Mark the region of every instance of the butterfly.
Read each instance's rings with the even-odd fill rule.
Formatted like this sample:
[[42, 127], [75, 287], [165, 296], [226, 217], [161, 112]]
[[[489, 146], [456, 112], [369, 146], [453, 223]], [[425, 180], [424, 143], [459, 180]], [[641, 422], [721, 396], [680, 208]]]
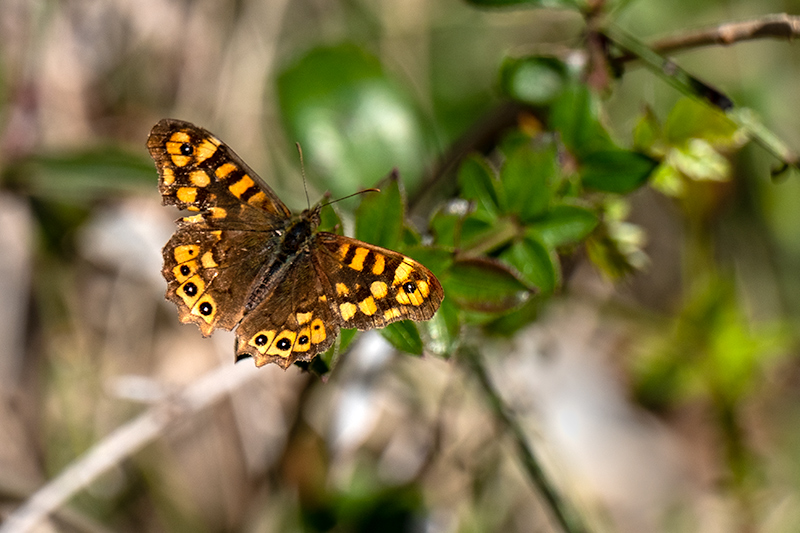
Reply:
[[197, 213], [176, 220], [178, 228], [163, 249], [163, 275], [167, 282], [166, 298], [176, 304], [181, 322], [197, 324], [205, 337], [217, 329], [235, 330], [236, 361], [251, 356], [258, 367], [273, 362], [285, 369], [297, 361], [309, 361], [332, 346], [341, 328], [374, 329], [405, 319], [418, 321], [431, 319], [445, 297], [441, 284], [431, 271], [416, 261], [397, 252], [337, 234], [317, 230], [320, 220], [321, 204], [294, 215], [267, 184], [225, 144], [207, 130], [184, 121], [163, 118], [151, 131], [146, 144], [158, 170], [162, 203]]

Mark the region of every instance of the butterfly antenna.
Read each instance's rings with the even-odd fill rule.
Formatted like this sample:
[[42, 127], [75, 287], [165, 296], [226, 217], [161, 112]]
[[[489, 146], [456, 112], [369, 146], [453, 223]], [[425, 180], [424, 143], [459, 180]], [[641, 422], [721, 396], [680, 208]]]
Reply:
[[301, 173], [308, 207], [310, 210], [310, 201], [307, 186], [307, 182], [304, 167], [304, 161], [302, 149], [300, 143], [296, 141], [296, 147], [298, 151], [300, 161], [301, 169]]
[[372, 192], [380, 192], [380, 189], [376, 188], [367, 188], [369, 189], [364, 189], [357, 192], [344, 197], [333, 200], [327, 203], [321, 205], [320, 207], [324, 207], [343, 200], [362, 194]]

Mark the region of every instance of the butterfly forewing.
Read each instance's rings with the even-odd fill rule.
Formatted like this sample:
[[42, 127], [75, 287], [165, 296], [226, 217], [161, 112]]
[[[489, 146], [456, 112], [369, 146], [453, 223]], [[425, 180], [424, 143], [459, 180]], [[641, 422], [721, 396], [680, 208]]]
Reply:
[[291, 212], [268, 186], [227, 146], [206, 130], [190, 123], [171, 119], [163, 119], [151, 130], [147, 146], [160, 171], [159, 187], [164, 205], [175, 205], [179, 208], [203, 212], [204, 217], [197, 217], [197, 222], [204, 218], [214, 225], [222, 227], [226, 224], [241, 225], [243, 216], [249, 218], [251, 223], [281, 224], [291, 216]]
[[428, 269], [414, 260], [397, 252], [350, 238], [320, 231], [315, 237], [316, 246], [313, 251], [321, 276], [326, 280], [326, 289], [332, 302], [332, 312], [339, 317], [341, 327], [364, 330], [383, 327], [395, 321], [409, 319], [418, 321], [430, 319], [439, 307], [444, 295], [440, 283]]

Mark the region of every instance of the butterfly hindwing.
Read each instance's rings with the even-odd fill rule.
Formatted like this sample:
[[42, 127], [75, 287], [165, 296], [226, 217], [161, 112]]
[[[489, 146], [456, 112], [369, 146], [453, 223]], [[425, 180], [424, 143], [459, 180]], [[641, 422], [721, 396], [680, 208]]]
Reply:
[[237, 358], [252, 356], [258, 366], [271, 362], [285, 368], [297, 361], [309, 361], [332, 345], [339, 331], [338, 321], [332, 313], [321, 281], [308, 253], [304, 253], [295, 259], [270, 294], [245, 316], [237, 330], [236, 350]]
[[265, 241], [263, 236], [256, 233], [232, 230], [199, 231], [191, 227], [181, 227], [166, 244], [163, 250], [164, 265], [162, 272], [167, 282], [167, 299], [174, 302], [178, 308], [180, 321], [196, 323], [206, 337], [216, 328], [233, 329], [244, 314], [244, 305], [251, 285], [242, 280], [254, 280], [262, 266], [274, 252], [275, 242]]

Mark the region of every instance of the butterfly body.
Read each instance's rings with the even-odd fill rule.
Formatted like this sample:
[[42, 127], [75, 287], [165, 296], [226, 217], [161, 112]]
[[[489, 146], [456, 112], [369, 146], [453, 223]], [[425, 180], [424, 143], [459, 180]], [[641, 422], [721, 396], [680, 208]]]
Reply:
[[166, 298], [176, 303], [181, 321], [196, 323], [206, 337], [218, 328], [236, 329], [236, 359], [252, 356], [258, 366], [273, 362], [285, 368], [297, 361], [309, 361], [332, 345], [341, 328], [373, 329], [402, 319], [426, 320], [432, 317], [444, 297], [440, 283], [426, 267], [397, 252], [329, 232], [316, 231], [321, 219], [319, 205], [294, 216], [279, 198], [231, 149], [207, 131], [182, 120], [163, 119], [152, 129], [147, 145], [159, 171], [159, 186], [163, 203], [198, 213], [178, 219], [178, 229], [163, 249], [164, 266], [162, 271], [167, 283]]

